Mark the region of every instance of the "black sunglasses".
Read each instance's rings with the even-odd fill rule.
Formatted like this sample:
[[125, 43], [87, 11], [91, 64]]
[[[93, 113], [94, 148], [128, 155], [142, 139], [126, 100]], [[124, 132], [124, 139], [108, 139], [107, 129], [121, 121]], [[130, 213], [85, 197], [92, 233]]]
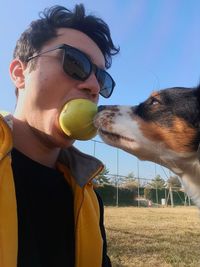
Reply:
[[100, 95], [108, 99], [111, 95], [115, 86], [115, 83], [113, 79], [108, 72], [107, 72], [103, 69], [99, 68], [94, 64], [90, 60], [87, 55], [78, 49], [71, 46], [65, 44], [61, 44], [61, 45], [55, 47], [51, 49], [37, 54], [28, 58], [27, 61], [28, 62], [32, 59], [49, 52], [53, 51], [57, 49], [63, 49], [64, 51], [63, 62], [63, 68], [64, 70], [68, 75], [76, 80], [78, 80], [85, 81], [91, 74], [93, 70], [100, 87]]

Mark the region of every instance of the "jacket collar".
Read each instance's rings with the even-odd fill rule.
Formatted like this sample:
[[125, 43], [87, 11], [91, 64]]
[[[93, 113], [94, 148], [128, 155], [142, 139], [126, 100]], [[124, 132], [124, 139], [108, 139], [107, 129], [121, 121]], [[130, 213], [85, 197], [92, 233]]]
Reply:
[[84, 153], [80, 151], [73, 146], [70, 147], [66, 149], [62, 150], [61, 151], [58, 160], [59, 162], [63, 164], [69, 168], [72, 175], [76, 181], [79, 186], [82, 187], [86, 184], [98, 174], [100, 173], [104, 166], [102, 162], [96, 158], [90, 155]]

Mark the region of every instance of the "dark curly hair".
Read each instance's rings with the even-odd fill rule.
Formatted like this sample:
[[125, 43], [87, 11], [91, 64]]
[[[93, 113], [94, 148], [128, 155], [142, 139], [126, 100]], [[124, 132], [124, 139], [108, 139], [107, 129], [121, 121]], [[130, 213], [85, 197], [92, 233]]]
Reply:
[[115, 47], [113, 43], [108, 25], [101, 19], [93, 15], [85, 15], [85, 9], [83, 4], [75, 5], [73, 12], [62, 6], [57, 5], [46, 9], [40, 13], [40, 18], [34, 21], [30, 24], [29, 28], [22, 33], [15, 47], [13, 57], [18, 58], [23, 62], [27, 62], [28, 58], [32, 56], [34, 53], [39, 52], [44, 44], [51, 39], [57, 36], [57, 28], [70, 28], [78, 30], [84, 33], [90, 37], [97, 45], [101, 51], [104, 56], [105, 60], [105, 64], [106, 68], [110, 68], [112, 61], [112, 56], [119, 52], [119, 48]]

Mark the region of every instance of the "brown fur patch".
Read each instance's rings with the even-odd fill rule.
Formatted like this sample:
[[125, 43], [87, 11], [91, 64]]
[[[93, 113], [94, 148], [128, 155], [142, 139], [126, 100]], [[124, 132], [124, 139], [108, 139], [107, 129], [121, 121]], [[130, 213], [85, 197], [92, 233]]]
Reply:
[[139, 119], [138, 120], [140, 127], [140, 128], [142, 132], [146, 138], [152, 141], [159, 142], [163, 143], [168, 148], [176, 152], [192, 152], [194, 149], [191, 144], [195, 138], [196, 134], [196, 130], [188, 126], [187, 122], [182, 119], [175, 117], [173, 121], [172, 127], [165, 127], [159, 124], [158, 124], [151, 122], [144, 122], [143, 120]]
[[96, 118], [97, 123], [100, 127], [101, 128], [109, 129], [111, 132], [113, 123], [113, 118], [115, 115], [115, 113], [109, 110], [106, 110], [101, 113], [101, 114], [99, 113]]
[[150, 96], [150, 97], [154, 97], [159, 99], [160, 97], [160, 96], [159, 92], [155, 91], [153, 91]]

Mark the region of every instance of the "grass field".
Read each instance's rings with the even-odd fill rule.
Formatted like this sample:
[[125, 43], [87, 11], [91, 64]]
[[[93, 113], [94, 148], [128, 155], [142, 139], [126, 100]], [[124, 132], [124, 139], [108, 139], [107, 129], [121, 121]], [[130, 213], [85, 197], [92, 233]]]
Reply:
[[198, 209], [194, 207], [166, 208], [156, 208], [110, 207], [105, 207], [105, 221], [108, 243], [108, 253], [112, 261], [113, 267], [133, 267], [168, 267], [172, 266], [183, 267], [200, 267], [200, 213]]

